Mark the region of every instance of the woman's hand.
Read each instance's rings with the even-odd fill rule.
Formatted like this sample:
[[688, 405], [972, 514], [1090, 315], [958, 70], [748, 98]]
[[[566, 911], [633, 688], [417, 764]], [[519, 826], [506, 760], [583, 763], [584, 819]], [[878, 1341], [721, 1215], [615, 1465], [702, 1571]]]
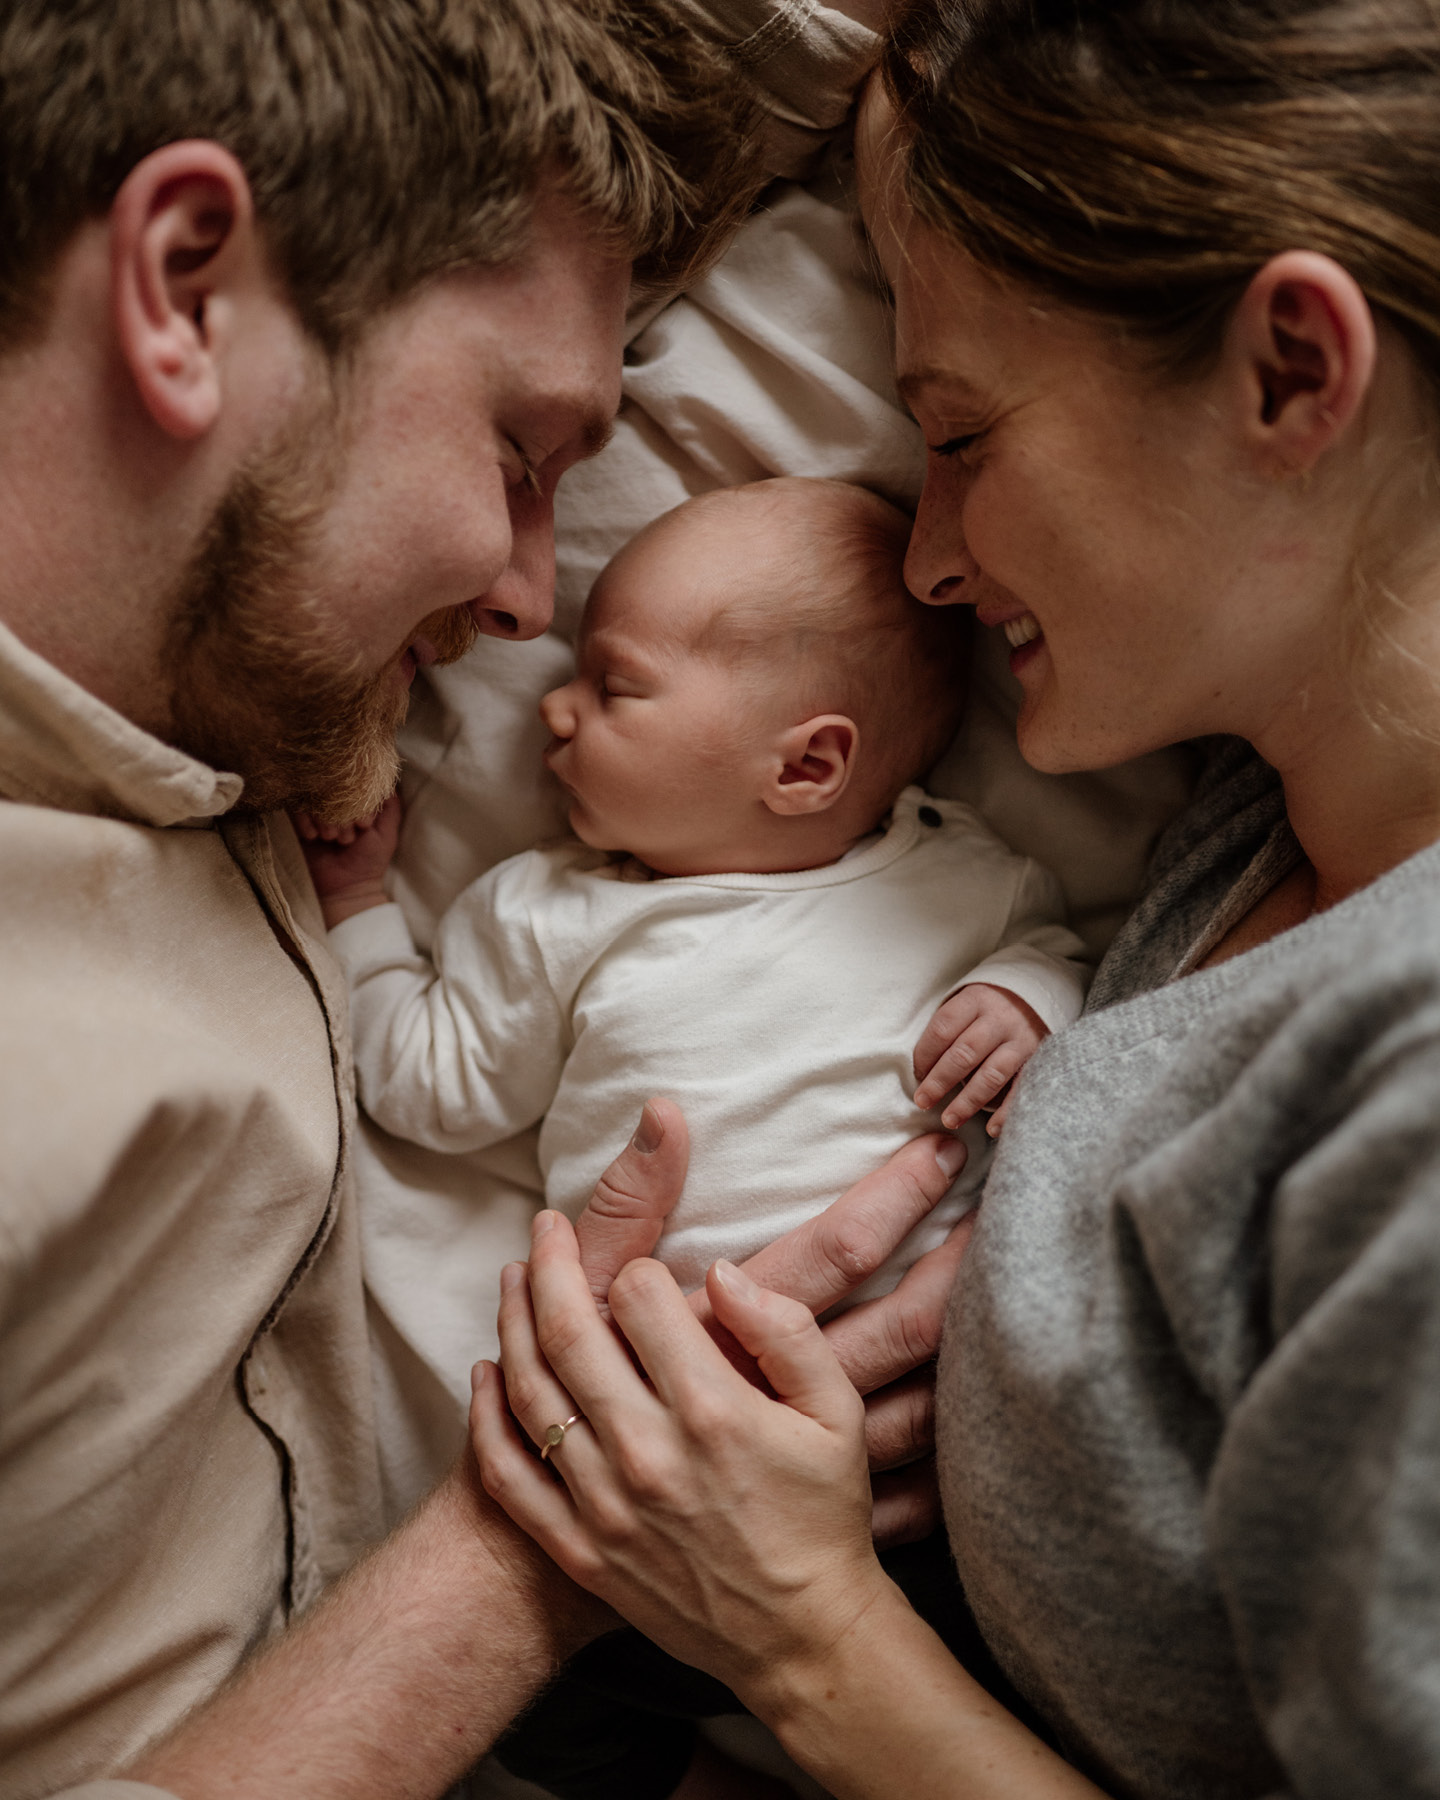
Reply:
[[[661, 1264], [631, 1262], [610, 1288], [610, 1310], [641, 1368], [594, 1308], [573, 1230], [560, 1214], [543, 1213], [537, 1218], [528, 1284], [520, 1264], [506, 1271], [499, 1315], [505, 1386], [491, 1364], [478, 1369], [471, 1432], [485, 1490], [571, 1575], [684, 1660], [710, 1669], [744, 1697], [761, 1681], [771, 1687], [787, 1667], [822, 1660], [876, 1603], [894, 1604], [895, 1593], [873, 1556], [862, 1402], [804, 1305], [758, 1287], [730, 1264], [716, 1264], [706, 1286], [716, 1319], [753, 1358], [778, 1399], [769, 1398], [731, 1365]], [[547, 1429], [579, 1414], [543, 1466], [524, 1445], [504, 1402], [535, 1446], [545, 1443]]]
[[[545, 1212], [536, 1220], [528, 1282], [521, 1264], [504, 1271], [500, 1320], [505, 1379], [491, 1363], [476, 1366], [471, 1440], [485, 1491], [570, 1575], [675, 1655], [718, 1676], [776, 1733], [797, 1761], [842, 1800], [1016, 1800], [1098, 1800], [1097, 1790], [1034, 1738], [959, 1666], [881, 1570], [871, 1546], [861, 1401], [805, 1306], [759, 1288], [723, 1262], [711, 1270], [706, 1289], [717, 1320], [752, 1357], [778, 1397], [770, 1399], [731, 1365], [660, 1264], [633, 1261], [610, 1288], [612, 1313], [639, 1365], [595, 1307], [574, 1234], [561, 1215]], [[548, 1470], [529, 1446], [549, 1444]]]

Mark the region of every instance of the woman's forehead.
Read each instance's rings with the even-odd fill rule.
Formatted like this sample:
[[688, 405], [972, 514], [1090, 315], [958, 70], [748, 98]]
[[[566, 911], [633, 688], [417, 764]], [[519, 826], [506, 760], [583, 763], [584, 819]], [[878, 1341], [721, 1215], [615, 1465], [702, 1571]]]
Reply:
[[1019, 283], [991, 274], [937, 230], [915, 219], [907, 230], [895, 278], [897, 384], [907, 403], [982, 411], [1007, 395], [1058, 380], [1090, 380], [1103, 369], [1110, 376], [1115, 368], [1114, 346], [1103, 324]]

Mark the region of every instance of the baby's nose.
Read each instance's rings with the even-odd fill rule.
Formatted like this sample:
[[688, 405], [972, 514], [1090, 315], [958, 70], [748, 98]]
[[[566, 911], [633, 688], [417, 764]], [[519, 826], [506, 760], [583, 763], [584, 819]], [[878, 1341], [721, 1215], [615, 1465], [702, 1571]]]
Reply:
[[539, 714], [546, 728], [556, 737], [568, 737], [573, 734], [574, 710], [569, 698], [568, 685], [550, 691], [543, 696], [539, 705]]

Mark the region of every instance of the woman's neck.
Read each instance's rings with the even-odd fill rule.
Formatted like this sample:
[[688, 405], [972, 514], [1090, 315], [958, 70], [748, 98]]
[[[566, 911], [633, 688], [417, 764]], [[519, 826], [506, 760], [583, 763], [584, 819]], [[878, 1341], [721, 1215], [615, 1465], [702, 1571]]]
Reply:
[[1440, 839], [1440, 609], [1417, 598], [1413, 607], [1394, 607], [1395, 631], [1383, 640], [1375, 638], [1360, 662], [1334, 668], [1325, 685], [1328, 693], [1310, 685], [1251, 740], [1282, 777], [1290, 823], [1315, 872], [1313, 909], [1323, 911]]

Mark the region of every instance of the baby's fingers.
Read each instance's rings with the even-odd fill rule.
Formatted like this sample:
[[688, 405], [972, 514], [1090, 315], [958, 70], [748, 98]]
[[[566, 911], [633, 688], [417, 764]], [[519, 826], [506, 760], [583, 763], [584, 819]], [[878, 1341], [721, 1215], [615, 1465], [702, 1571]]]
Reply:
[[978, 1021], [980, 1008], [971, 990], [967, 988], [954, 995], [939, 1008], [922, 1033], [913, 1052], [912, 1065], [916, 1079], [932, 1087], [934, 1082], [925, 1080], [935, 1073], [937, 1062], [962, 1033]]
[[1023, 1051], [1011, 1043], [1006, 1042], [987, 1057], [944, 1111], [941, 1122], [949, 1129], [954, 1129], [996, 1101], [1026, 1061]]
[[[977, 1019], [940, 1055], [915, 1093], [915, 1104], [925, 1110], [938, 1104], [945, 1094], [973, 1076], [985, 1061], [1002, 1046], [1005, 1040], [1002, 1030], [982, 1017]], [[948, 1128], [951, 1122], [948, 1111], [943, 1119]]]

